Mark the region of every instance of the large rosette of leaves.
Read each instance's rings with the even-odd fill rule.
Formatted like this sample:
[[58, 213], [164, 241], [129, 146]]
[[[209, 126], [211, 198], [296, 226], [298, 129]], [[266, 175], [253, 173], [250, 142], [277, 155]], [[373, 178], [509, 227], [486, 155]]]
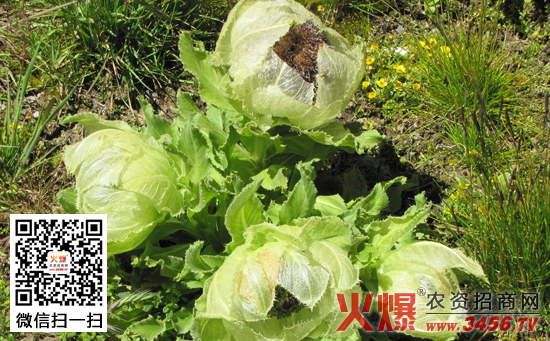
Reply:
[[336, 293], [348, 294], [358, 285], [358, 272], [350, 260], [348, 252], [354, 240], [351, 227], [337, 217], [312, 217], [293, 221], [294, 225], [276, 225], [268, 223], [251, 226], [246, 231], [244, 244], [237, 246], [214, 275], [206, 283], [203, 294], [196, 304], [197, 312], [193, 334], [197, 340], [300, 340], [307, 337], [316, 338], [325, 337], [351, 339], [357, 338], [357, 330], [351, 328], [346, 332], [336, 332], [338, 326], [346, 315], [340, 312]]
[[158, 223], [166, 220], [166, 216], [176, 216], [183, 213], [186, 205], [184, 199], [187, 188], [178, 181], [183, 175], [183, 167], [151, 136], [137, 132], [121, 121], [112, 122], [101, 120], [96, 114], [81, 114], [70, 117], [65, 122], [75, 121], [83, 123], [91, 134], [80, 142], [68, 147], [65, 152], [65, 162], [68, 172], [76, 175], [76, 185], [61, 194], [61, 203], [73, 202], [63, 206], [68, 213], [99, 214], [107, 214], [108, 224], [107, 234], [109, 255], [132, 250], [143, 242]]

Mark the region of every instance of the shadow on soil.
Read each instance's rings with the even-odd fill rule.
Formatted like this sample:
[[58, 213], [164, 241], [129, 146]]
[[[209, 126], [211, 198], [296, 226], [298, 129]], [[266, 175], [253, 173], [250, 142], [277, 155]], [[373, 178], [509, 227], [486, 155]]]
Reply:
[[330, 195], [339, 194], [344, 200], [348, 201], [367, 194], [377, 183], [394, 179], [399, 176], [405, 176], [413, 186], [403, 191], [401, 207], [394, 215], [399, 215], [415, 203], [414, 196], [423, 192], [428, 200], [435, 204], [440, 204], [443, 197], [442, 192], [448, 185], [430, 175], [417, 171], [411, 164], [403, 162], [397, 154], [391, 141], [385, 141], [372, 153], [361, 155], [338, 152], [333, 158], [318, 174], [315, 183], [320, 195]]

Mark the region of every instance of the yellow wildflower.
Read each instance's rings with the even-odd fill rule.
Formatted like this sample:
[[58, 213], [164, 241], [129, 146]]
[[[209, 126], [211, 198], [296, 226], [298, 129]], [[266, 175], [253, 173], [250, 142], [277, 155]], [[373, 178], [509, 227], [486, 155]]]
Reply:
[[366, 88], [370, 85], [370, 82], [368, 81], [363, 81], [362, 84], [363, 87]]
[[429, 51], [427, 51], [427, 55], [430, 57], [433, 56], [433, 53]]
[[373, 99], [377, 97], [377, 93], [375, 92], [371, 92], [368, 94], [368, 98]]
[[459, 198], [459, 194], [457, 191], [456, 193], [452, 193], [449, 198], [454, 201], [455, 200]]
[[373, 43], [371, 44], [370, 49], [371, 51], [375, 51], [379, 50], [379, 44], [375, 42], [376, 43]]
[[401, 65], [394, 65], [393, 68], [397, 73], [405, 73], [406, 71], [406, 69], [404, 65], [400, 64]]
[[478, 155], [479, 153], [477, 150], [473, 149], [469, 151], [469, 154], [472, 155]]
[[27, 114], [26, 112], [25, 118], [26, 120], [30, 120], [32, 117], [32, 115], [29, 111]]
[[438, 44], [436, 38], [430, 38], [428, 41], [430, 42], [428, 43], [434, 46], [436, 46]]
[[378, 86], [382, 88], [387, 86], [388, 85], [387, 80], [386, 78], [382, 78], [378, 80], [377, 79], [376, 83]]
[[325, 10], [325, 7], [322, 5], [318, 5], [317, 10], [321, 12]]
[[367, 66], [368, 65], [370, 65], [374, 63], [375, 59], [375, 57], [369, 56], [366, 59]]
[[422, 48], [426, 48], [427, 45], [426, 42], [421, 40], [420, 42], [419, 40], [419, 43]]
[[458, 186], [460, 189], [465, 190], [469, 188], [470, 186], [470, 184], [468, 183], [459, 183]]
[[440, 50], [444, 53], [445, 53], [450, 57], [452, 56], [450, 47], [445, 45], [444, 45], [440, 47]]
[[421, 86], [420, 83], [414, 83], [412, 86], [413, 89], [415, 90], [419, 90]]

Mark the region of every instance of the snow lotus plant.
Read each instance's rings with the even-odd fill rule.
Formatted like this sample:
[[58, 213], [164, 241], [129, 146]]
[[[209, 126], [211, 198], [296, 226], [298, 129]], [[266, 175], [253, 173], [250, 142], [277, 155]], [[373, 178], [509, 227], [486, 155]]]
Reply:
[[300, 340], [307, 337], [316, 338], [329, 337], [336, 338], [357, 339], [357, 329], [351, 328], [344, 333], [336, 330], [347, 314], [339, 312], [337, 293], [350, 295], [351, 289], [360, 292], [358, 271], [351, 262], [348, 253], [354, 240], [351, 227], [336, 217], [313, 217], [294, 222], [296, 226], [286, 225], [278, 226], [266, 223], [252, 226], [245, 231], [245, 243], [239, 246], [228, 256], [223, 264], [205, 285], [204, 294], [196, 303], [197, 312], [193, 334], [199, 340]]
[[[466, 309], [453, 306], [452, 298], [461, 292], [458, 279], [455, 270], [461, 270], [480, 278], [485, 277], [481, 266], [458, 250], [454, 250], [437, 243], [426, 241], [418, 241], [389, 252], [385, 255], [374, 265], [376, 269], [378, 282], [378, 292], [383, 292], [391, 295], [397, 293], [418, 293], [420, 287], [427, 291], [425, 295], [416, 294], [416, 313], [415, 330], [404, 330], [406, 334], [421, 338], [429, 338], [435, 340], [447, 340], [454, 339], [457, 331], [435, 331], [428, 328], [426, 323], [456, 323], [456, 326], [461, 328], [467, 324], [465, 320]], [[430, 302], [430, 296], [436, 293], [440, 296], [440, 306]]]
[[108, 254], [114, 254], [132, 250], [144, 241], [158, 223], [166, 220], [167, 215], [175, 216], [183, 212], [185, 205], [184, 197], [187, 188], [178, 182], [183, 175], [183, 170], [160, 144], [149, 135], [138, 133], [123, 122], [111, 122], [100, 120], [95, 114], [79, 114], [65, 121], [78, 121], [84, 124], [91, 133], [86, 139], [67, 148], [65, 154], [65, 162], [68, 172], [76, 175], [76, 185], [72, 190], [76, 196], [76, 211], [85, 214], [107, 214], [108, 224], [107, 236], [108, 242]]
[[[296, 2], [288, 0], [242, 0], [233, 8], [223, 28], [211, 59], [212, 64], [228, 72], [224, 77], [220, 77], [217, 83], [222, 94], [231, 100], [242, 101], [242, 112], [260, 123], [271, 125], [287, 124], [303, 129], [319, 128], [327, 125], [345, 108], [363, 76], [364, 70], [364, 57], [361, 44], [353, 46], [344, 38], [335, 31], [325, 26], [322, 21]], [[181, 58], [187, 66], [192, 63], [186, 62], [185, 58]]]

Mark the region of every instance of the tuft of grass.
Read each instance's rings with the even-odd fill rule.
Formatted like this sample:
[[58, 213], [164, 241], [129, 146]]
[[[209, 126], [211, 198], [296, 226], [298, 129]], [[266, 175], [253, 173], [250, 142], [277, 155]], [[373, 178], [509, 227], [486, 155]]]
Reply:
[[[82, 1], [52, 0], [35, 0], [30, 3], [28, 10], [39, 11], [34, 14], [32, 22], [37, 28], [25, 37], [32, 48], [43, 34], [48, 34], [48, 40], [63, 42], [61, 47], [50, 51], [48, 64], [55, 65], [65, 72], [87, 76], [90, 85], [88, 92], [104, 77], [113, 78], [119, 87], [125, 88], [129, 95], [136, 90], [152, 90], [179, 83], [184, 72], [178, 59], [177, 44], [180, 30], [191, 30], [196, 38], [206, 40], [215, 38], [223, 22], [218, 18], [227, 15], [230, 8], [229, 3], [218, 3], [213, 0], [206, 1], [122, 0]], [[68, 55], [59, 51], [70, 52]]]
[[[469, 131], [469, 136], [477, 139], [473, 144], [480, 146], [480, 150], [471, 149], [466, 152], [462, 162], [468, 167], [468, 177], [460, 178], [456, 187], [444, 204], [444, 211], [438, 216], [441, 223], [454, 233], [458, 244], [483, 265], [487, 275], [495, 290], [522, 291], [536, 291], [541, 293], [541, 302], [547, 301], [550, 296], [550, 195], [548, 197], [550, 173], [550, 149], [548, 144], [550, 133], [544, 136], [545, 145], [541, 146], [523, 134], [523, 130], [516, 134], [510, 117], [506, 112], [505, 117], [506, 125], [498, 130], [496, 134], [488, 134], [486, 130], [482, 131], [479, 124], [473, 124]], [[548, 118], [548, 95], [543, 115]]]
[[[445, 118], [448, 122], [448, 133], [457, 145], [464, 145], [475, 149], [469, 134], [465, 134], [464, 128], [458, 125], [463, 122], [468, 122], [468, 126], [473, 125], [477, 126], [485, 124], [491, 127], [497, 120], [499, 111], [503, 105], [505, 109], [517, 104], [524, 80], [518, 73], [512, 72], [512, 51], [506, 40], [506, 36], [489, 13], [490, 9], [484, 0], [481, 5], [481, 9], [475, 8], [458, 20], [452, 16], [438, 15], [434, 20], [437, 30], [420, 38], [414, 46], [417, 63], [415, 70], [423, 85], [423, 90], [429, 101], [428, 105], [435, 109], [435, 114]], [[478, 129], [478, 132], [484, 130], [482, 126]]]
[[[410, 69], [422, 82], [422, 92], [426, 97], [424, 121], [442, 119], [443, 137], [455, 146], [449, 153], [458, 160], [456, 172], [463, 171], [437, 217], [437, 221], [454, 234], [454, 242], [482, 264], [495, 291], [539, 291], [543, 302], [550, 297], [550, 196], [548, 196], [550, 176], [548, 134], [541, 135], [539, 130], [525, 124], [521, 118], [526, 116], [538, 123], [537, 113], [522, 107], [527, 101], [523, 96], [536, 87], [534, 78], [529, 79], [522, 74], [529, 71], [525, 68], [515, 70], [513, 49], [506, 38], [506, 31], [499, 27], [487, 3], [483, 2], [461, 17], [441, 14], [434, 18], [436, 29], [419, 38], [415, 45], [416, 67]], [[548, 123], [548, 105], [542, 113], [544, 125]]]
[[40, 50], [40, 44], [39, 44], [32, 57], [25, 73], [19, 82], [14, 100], [11, 96], [10, 81], [6, 82], [8, 89], [5, 99], [6, 106], [3, 119], [0, 123], [0, 160], [2, 177], [0, 181], [7, 188], [32, 167], [32, 164], [41, 160], [31, 160], [31, 156], [36, 146], [45, 127], [51, 120], [57, 116], [72, 94], [72, 91], [61, 100], [58, 105], [54, 107], [55, 99], [51, 100], [45, 109], [41, 110], [38, 115], [34, 120], [31, 113], [22, 116], [24, 98], [27, 92], [36, 59]]
[[548, 154], [543, 162], [535, 159], [540, 156], [518, 155], [517, 161], [509, 164], [506, 170], [502, 171], [488, 167], [480, 174], [469, 177], [460, 182], [445, 204], [445, 209], [440, 218], [444, 225], [454, 232], [458, 244], [483, 265], [490, 281], [497, 290], [506, 290], [523, 291], [534, 290], [542, 293], [542, 303], [550, 297], [550, 198], [548, 194], [548, 182], [550, 171]]

